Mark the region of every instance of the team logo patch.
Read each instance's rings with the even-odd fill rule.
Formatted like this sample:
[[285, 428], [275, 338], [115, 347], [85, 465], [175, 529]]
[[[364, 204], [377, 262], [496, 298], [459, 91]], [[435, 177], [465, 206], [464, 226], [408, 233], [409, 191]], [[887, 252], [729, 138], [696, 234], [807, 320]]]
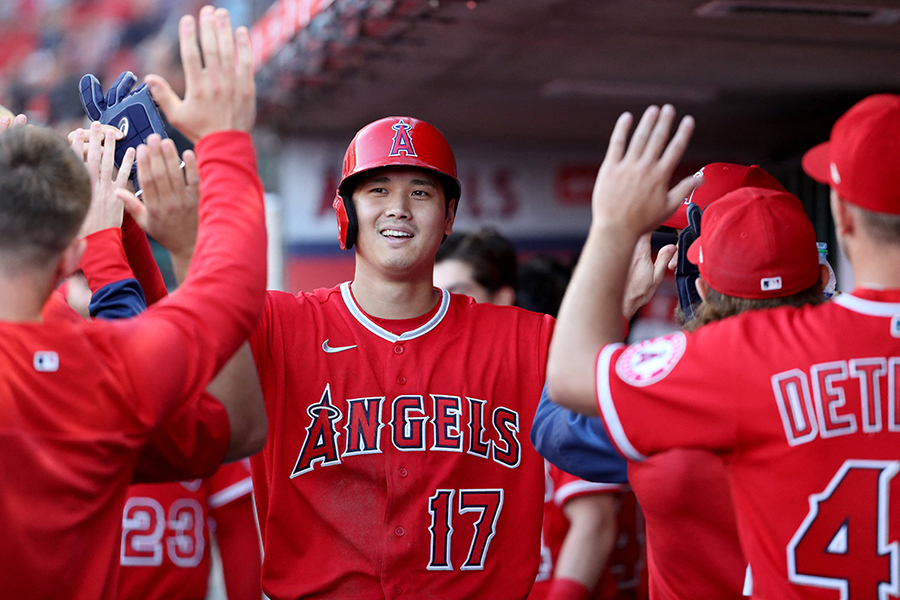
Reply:
[[896, 338], [900, 338], [900, 315], [894, 315], [891, 320], [891, 335]]
[[392, 146], [389, 157], [400, 156], [402, 152], [405, 156], [417, 157], [412, 141], [410, 133], [412, 127], [401, 118], [397, 123], [392, 126], [392, 129], [396, 131], [392, 141]]
[[648, 340], [629, 346], [619, 357], [616, 364], [616, 372], [622, 380], [631, 385], [640, 387], [649, 385], [659, 381], [669, 374], [682, 357], [686, 346], [686, 338], [682, 332], [676, 332], [665, 336]]

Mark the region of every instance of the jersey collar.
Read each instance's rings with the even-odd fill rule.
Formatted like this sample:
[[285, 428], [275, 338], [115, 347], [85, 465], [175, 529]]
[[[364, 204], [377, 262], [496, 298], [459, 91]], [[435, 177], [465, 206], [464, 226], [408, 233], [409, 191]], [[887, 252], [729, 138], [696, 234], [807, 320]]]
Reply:
[[399, 336], [385, 329], [370, 319], [358, 305], [350, 290], [350, 282], [343, 282], [340, 287], [343, 300], [348, 310], [354, 318], [374, 334], [392, 343], [414, 339], [427, 333], [436, 327], [447, 313], [450, 301], [450, 293], [441, 288], [441, 301], [439, 309], [430, 320], [418, 328], [405, 332]]
[[[890, 317], [900, 314], [900, 302], [890, 302], [880, 301], [870, 298], [887, 297], [892, 299], [896, 299], [897, 295], [895, 290], [880, 292], [875, 290], [868, 289], [864, 290], [857, 290], [850, 294], [840, 294], [831, 301], [851, 311], [871, 316]], [[859, 297], [862, 293], [869, 298]]]

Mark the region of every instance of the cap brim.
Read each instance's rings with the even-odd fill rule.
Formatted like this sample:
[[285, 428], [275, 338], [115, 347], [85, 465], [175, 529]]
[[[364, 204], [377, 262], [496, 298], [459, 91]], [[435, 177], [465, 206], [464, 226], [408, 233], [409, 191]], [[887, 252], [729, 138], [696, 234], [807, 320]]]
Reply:
[[702, 235], [700, 237], [696, 238], [689, 248], [686, 255], [689, 262], [695, 265], [699, 266], [700, 262], [700, 254]]
[[682, 229], [686, 228], [688, 224], [686, 214], [687, 204], [681, 204], [673, 215], [660, 225], [670, 227], [677, 229]]
[[824, 142], [810, 149], [803, 155], [802, 162], [802, 168], [811, 178], [820, 183], [827, 184], [831, 184], [830, 169], [830, 142]]

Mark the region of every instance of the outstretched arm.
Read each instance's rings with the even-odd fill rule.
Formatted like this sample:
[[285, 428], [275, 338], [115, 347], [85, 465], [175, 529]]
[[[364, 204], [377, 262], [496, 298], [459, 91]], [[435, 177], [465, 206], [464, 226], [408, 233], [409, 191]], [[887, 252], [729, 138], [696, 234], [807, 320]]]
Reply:
[[595, 184], [592, 199], [592, 221], [587, 240], [562, 303], [548, 358], [548, 381], [550, 396], [563, 406], [585, 414], [597, 414], [595, 390], [595, 363], [598, 352], [604, 345], [619, 341], [622, 336], [621, 314], [625, 284], [634, 250], [640, 236], [654, 229], [670, 215], [699, 180], [690, 176], [666, 193], [671, 176], [685, 149], [693, 129], [693, 119], [685, 116], [671, 141], [667, 143], [675, 115], [674, 107], [667, 105], [661, 109], [652, 106], [646, 110], [629, 143], [628, 134], [633, 118], [629, 113], [623, 114], [617, 122]]
[[[193, 393], [227, 362], [259, 318], [265, 285], [265, 235], [262, 193], [248, 130], [252, 126], [254, 113], [252, 60], [247, 29], [238, 28], [233, 37], [227, 11], [205, 6], [200, 13], [198, 45], [197, 25], [192, 17], [183, 17], [180, 27], [181, 46], [187, 80], [185, 99], [162, 107], [173, 124], [196, 135], [199, 172], [207, 182], [200, 203], [196, 255], [182, 289], [173, 297], [152, 307], [133, 329], [139, 328], [145, 342], [139, 348], [142, 368], [136, 381], [140, 390], [143, 378], [151, 379], [155, 384], [145, 394], [169, 398], [170, 403]], [[165, 160], [160, 139], [152, 135], [137, 151], [139, 176], [144, 182], [155, 172], [164, 171]], [[120, 191], [118, 195], [130, 205], [136, 200], [131, 193]], [[153, 202], [152, 190], [144, 189], [144, 201]], [[199, 59], [202, 45], [204, 63]]]
[[[160, 140], [156, 160], [137, 161], [143, 192], [143, 203], [132, 197], [126, 197], [126, 207], [141, 228], [169, 251], [177, 279], [180, 284], [187, 276], [197, 239], [197, 209], [200, 193], [200, 178], [194, 153], [188, 150], [183, 154], [184, 172], [174, 144], [171, 140]], [[244, 344], [223, 368], [207, 388], [208, 392], [223, 404], [226, 410], [231, 428], [231, 437], [226, 460], [233, 460], [254, 454], [263, 447], [267, 430], [267, 420], [261, 388], [248, 344]]]

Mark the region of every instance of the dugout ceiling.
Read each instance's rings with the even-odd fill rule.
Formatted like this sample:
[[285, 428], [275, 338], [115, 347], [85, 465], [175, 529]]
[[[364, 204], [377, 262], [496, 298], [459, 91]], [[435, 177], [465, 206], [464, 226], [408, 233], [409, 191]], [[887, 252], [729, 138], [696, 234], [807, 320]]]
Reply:
[[[758, 156], [761, 164], [793, 156], [826, 137], [834, 119], [860, 97], [878, 91], [900, 92], [900, 4], [894, 0], [818, 0], [814, 1], [714, 0], [280, 0], [258, 21], [254, 33], [255, 51], [268, 55], [259, 72], [260, 120], [282, 134], [338, 134], [350, 137], [359, 126], [387, 114], [410, 114], [436, 123], [452, 141], [463, 140], [543, 141], [553, 145], [603, 146], [617, 115], [624, 110], [640, 110], [650, 102], [670, 102], [699, 119], [692, 152], [728, 161], [736, 154]], [[281, 28], [288, 18], [294, 25]]]

